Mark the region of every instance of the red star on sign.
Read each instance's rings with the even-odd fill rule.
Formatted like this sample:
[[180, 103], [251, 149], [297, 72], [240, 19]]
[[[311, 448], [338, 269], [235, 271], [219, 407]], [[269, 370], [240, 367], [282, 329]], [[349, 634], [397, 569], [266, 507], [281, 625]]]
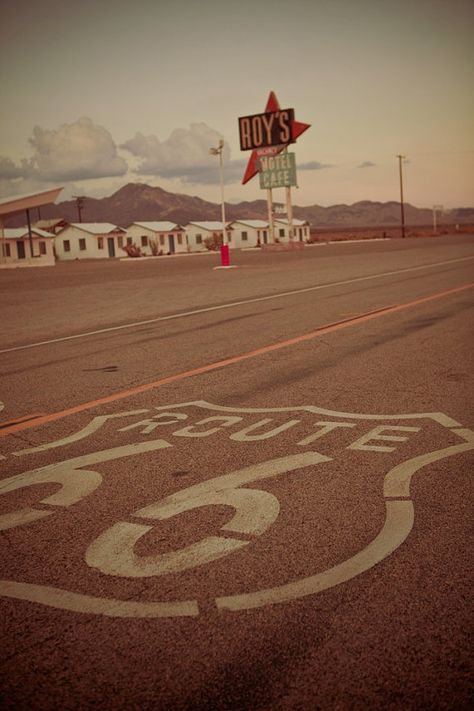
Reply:
[[[253, 149], [241, 184], [245, 184], [258, 173], [257, 162], [259, 155], [257, 151]], [[292, 137], [294, 141], [305, 131], [311, 126], [311, 125], [294, 120], [291, 125]], [[272, 91], [269, 95], [265, 109], [265, 112], [275, 112], [280, 110], [280, 105], [274, 92]], [[272, 148], [275, 148], [271, 152], [275, 155], [283, 151], [287, 147], [284, 145]]]

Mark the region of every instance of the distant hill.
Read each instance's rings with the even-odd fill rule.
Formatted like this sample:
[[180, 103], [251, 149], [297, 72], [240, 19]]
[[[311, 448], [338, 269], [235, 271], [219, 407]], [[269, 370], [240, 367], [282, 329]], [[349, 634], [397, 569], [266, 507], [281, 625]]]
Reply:
[[[209, 220], [220, 220], [221, 208], [219, 204], [205, 201], [198, 197], [168, 192], [159, 187], [153, 187], [140, 183], [129, 183], [110, 196], [99, 199], [85, 197], [81, 216], [84, 222], [110, 222], [126, 228], [132, 221], [146, 221], [165, 220], [183, 224], [190, 221]], [[350, 205], [341, 204], [325, 207], [316, 205], [303, 207], [293, 206], [294, 217], [306, 220], [315, 228], [389, 227], [400, 223], [400, 204], [396, 202], [384, 202], [361, 201]], [[233, 221], [240, 218], [267, 219], [267, 203], [264, 199], [236, 204], [226, 204], [226, 218]], [[60, 217], [70, 222], [78, 222], [76, 201], [72, 200], [41, 208], [41, 218], [46, 219]], [[432, 223], [432, 210], [427, 208], [417, 208], [405, 202], [405, 219], [407, 226], [428, 225]], [[474, 208], [458, 208], [438, 217], [439, 223], [460, 224], [474, 224]], [[19, 226], [25, 224], [25, 217], [20, 214], [6, 223], [10, 226]], [[33, 222], [38, 218], [34, 210], [31, 216]]]

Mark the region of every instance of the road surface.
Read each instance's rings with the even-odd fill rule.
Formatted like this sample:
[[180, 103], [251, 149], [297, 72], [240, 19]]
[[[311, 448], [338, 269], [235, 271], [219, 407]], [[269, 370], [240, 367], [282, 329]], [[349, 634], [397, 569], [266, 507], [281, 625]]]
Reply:
[[299, 253], [232, 253], [235, 269], [219, 271], [217, 254], [147, 260], [61, 263], [52, 268], [3, 271], [0, 281], [4, 325], [0, 342], [0, 515], [2, 640], [1, 666], [2, 694], [6, 708], [28, 709], [458, 709], [467, 708], [472, 680], [471, 636], [473, 407], [472, 403], [474, 244], [471, 236], [312, 246]]

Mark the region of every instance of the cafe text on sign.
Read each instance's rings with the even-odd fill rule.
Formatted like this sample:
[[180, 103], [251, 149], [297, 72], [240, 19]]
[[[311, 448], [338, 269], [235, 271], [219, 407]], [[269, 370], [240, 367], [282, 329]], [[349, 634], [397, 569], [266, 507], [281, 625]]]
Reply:
[[297, 182], [296, 177], [296, 162], [294, 153], [282, 153], [281, 155], [264, 157], [259, 157], [259, 170], [260, 186], [262, 189], [267, 188], [272, 188], [296, 186]]
[[292, 124], [294, 120], [294, 109], [285, 109], [272, 112], [268, 112], [239, 118], [240, 146], [242, 150], [251, 150], [270, 146], [274, 146], [282, 144], [286, 145], [295, 141], [292, 135]]

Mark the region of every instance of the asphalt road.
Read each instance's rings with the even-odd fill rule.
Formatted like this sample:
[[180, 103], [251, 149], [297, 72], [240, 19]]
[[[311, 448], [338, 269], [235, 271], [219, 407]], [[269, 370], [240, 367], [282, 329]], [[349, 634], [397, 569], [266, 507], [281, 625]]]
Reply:
[[467, 709], [473, 680], [470, 641], [472, 634], [472, 451], [474, 447], [472, 394], [474, 246], [472, 235], [314, 246], [297, 253], [233, 253], [234, 270], [216, 270], [216, 254], [130, 262], [78, 263], [0, 273], [4, 325], [0, 341], [0, 510], [2, 650], [0, 664], [4, 707], [14, 709]]

